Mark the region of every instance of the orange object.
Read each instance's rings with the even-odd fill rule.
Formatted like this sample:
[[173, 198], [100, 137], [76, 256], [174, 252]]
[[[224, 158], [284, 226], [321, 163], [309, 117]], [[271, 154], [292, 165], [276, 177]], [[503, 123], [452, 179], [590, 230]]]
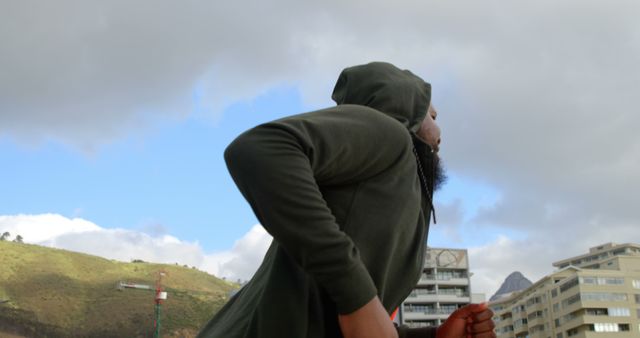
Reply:
[[392, 321], [394, 320], [398, 312], [399, 308], [396, 308], [393, 312], [390, 317]]

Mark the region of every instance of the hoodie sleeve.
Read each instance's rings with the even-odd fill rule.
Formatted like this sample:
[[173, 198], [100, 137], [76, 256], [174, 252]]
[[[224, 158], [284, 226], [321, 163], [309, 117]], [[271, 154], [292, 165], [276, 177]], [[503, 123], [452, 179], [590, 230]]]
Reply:
[[360, 258], [359, 251], [349, 236], [342, 231], [323, 197], [319, 187], [325, 185], [337, 185], [356, 184], [383, 172], [411, 156], [411, 138], [406, 128], [395, 120], [375, 110], [361, 106], [342, 105], [334, 108], [290, 117], [258, 126], [244, 133], [231, 143], [225, 152], [225, 159], [229, 170], [238, 188], [251, 206], [259, 221], [292, 258], [324, 288], [335, 303], [340, 314], [351, 313], [370, 301], [377, 293], [377, 289]]

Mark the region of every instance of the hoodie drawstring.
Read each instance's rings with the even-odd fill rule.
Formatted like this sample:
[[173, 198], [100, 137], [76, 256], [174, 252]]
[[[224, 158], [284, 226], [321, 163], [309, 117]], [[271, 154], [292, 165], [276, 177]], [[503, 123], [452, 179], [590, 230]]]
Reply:
[[416, 158], [416, 160], [418, 168], [419, 177], [425, 191], [427, 195], [429, 203], [434, 224], [437, 224], [436, 220], [436, 216], [435, 209], [433, 204], [432, 195], [429, 190], [428, 187], [426, 178], [424, 174], [421, 162], [416, 149], [414, 145], [413, 150], [414, 155]]

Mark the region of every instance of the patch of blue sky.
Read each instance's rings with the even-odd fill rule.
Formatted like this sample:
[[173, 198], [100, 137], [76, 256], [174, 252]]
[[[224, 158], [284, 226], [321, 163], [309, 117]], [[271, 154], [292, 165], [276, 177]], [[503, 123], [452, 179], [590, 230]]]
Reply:
[[208, 251], [228, 249], [257, 222], [249, 207], [235, 187], [226, 169], [223, 158], [223, 150], [238, 134], [257, 124], [300, 112], [302, 105], [297, 89], [290, 87], [276, 87], [251, 100], [237, 102], [226, 109], [217, 122], [206, 121], [194, 114], [182, 118], [155, 121], [152, 130], [137, 134], [133, 131], [125, 137], [99, 147], [95, 153], [89, 155], [59, 143], [51, 141], [34, 148], [23, 147], [6, 138], [0, 139], [0, 165], [3, 169], [0, 181], [3, 192], [0, 196], [0, 215], [57, 213], [67, 217], [79, 216], [106, 228], [123, 228], [140, 230], [161, 229], [183, 240], [197, 241]]
[[428, 245], [432, 247], [453, 248], [467, 248], [483, 246], [496, 241], [501, 237], [506, 237], [512, 240], [522, 240], [526, 239], [528, 235], [526, 232], [497, 225], [481, 224], [473, 224], [469, 223], [453, 225], [439, 223], [436, 225], [431, 225], [428, 240]]
[[490, 185], [449, 171], [447, 184], [436, 194], [436, 205], [449, 206], [458, 204], [460, 215], [457, 220], [449, 220], [440, 218], [439, 223], [431, 226], [428, 243], [432, 247], [445, 247], [464, 248], [480, 246], [494, 241], [502, 236], [517, 240], [526, 238], [527, 233], [495, 224], [476, 224], [471, 222], [480, 210], [495, 207], [500, 201], [502, 197], [500, 192]]
[[[296, 88], [278, 87], [268, 91], [252, 100], [237, 102], [228, 107], [219, 118], [213, 120], [202, 117], [215, 112], [203, 111], [202, 95], [196, 92], [194, 96], [194, 108], [200, 111], [180, 123], [167, 128], [145, 140], [144, 152], [134, 155], [125, 149], [116, 149], [111, 153], [120, 159], [112, 162], [106, 155], [104, 165], [127, 160], [127, 170], [116, 176], [133, 176], [141, 178], [136, 183], [137, 188], [132, 191], [142, 203], [143, 211], [135, 221], [137, 226], [143, 228], [152, 223], [160, 224], [171, 234], [184, 240], [197, 241], [208, 251], [230, 248], [234, 241], [240, 238], [257, 222], [250, 208], [236, 188], [226, 169], [223, 157], [224, 149], [237, 135], [258, 124], [299, 112], [300, 100]], [[128, 147], [126, 142], [119, 147]], [[121, 154], [128, 154], [124, 159]]]
[[476, 180], [459, 175], [451, 171], [447, 171], [448, 180], [441, 190], [436, 193], [435, 198], [437, 203], [448, 205], [460, 200], [463, 222], [470, 220], [477, 214], [479, 210], [493, 207], [501, 200], [501, 193], [490, 185]]
[[[52, 212], [57, 209], [62, 213], [71, 213], [74, 208], [66, 208], [65, 197], [77, 187], [70, 183], [70, 167], [79, 168], [84, 168], [85, 163], [72, 152], [62, 150], [63, 146], [52, 142], [44, 143], [37, 147], [20, 145], [5, 137], [0, 144], [0, 166], [2, 170], [0, 177], [0, 185], [2, 189], [0, 196], [0, 214], [16, 214], [20, 213], [29, 214]], [[77, 170], [76, 179], [81, 179], [85, 170]]]

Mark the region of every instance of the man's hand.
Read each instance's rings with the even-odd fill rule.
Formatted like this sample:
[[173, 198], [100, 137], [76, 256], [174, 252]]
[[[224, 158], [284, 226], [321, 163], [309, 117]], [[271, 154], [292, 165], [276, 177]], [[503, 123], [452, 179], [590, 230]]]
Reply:
[[496, 336], [493, 330], [495, 325], [492, 319], [493, 313], [488, 307], [486, 303], [480, 304], [471, 304], [461, 308], [452, 313], [448, 319], [437, 329], [436, 338], [494, 338]]
[[377, 296], [362, 307], [352, 313], [345, 315], [339, 315], [339, 324], [344, 338], [398, 338], [397, 332], [388, 314], [382, 305]]

